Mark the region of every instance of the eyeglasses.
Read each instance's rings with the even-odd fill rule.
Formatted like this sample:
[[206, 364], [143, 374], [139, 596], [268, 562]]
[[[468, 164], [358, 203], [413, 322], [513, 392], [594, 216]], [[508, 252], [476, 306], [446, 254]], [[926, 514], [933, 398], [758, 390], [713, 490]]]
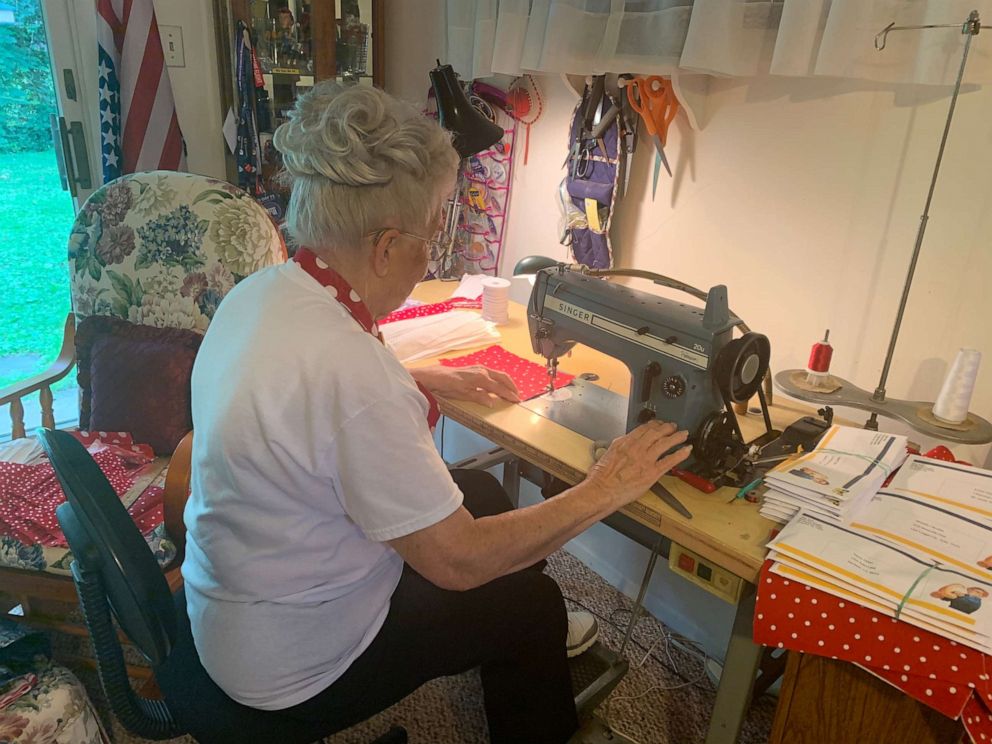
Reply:
[[[453, 242], [452, 237], [439, 230], [432, 238], [429, 238], [408, 232], [397, 230], [400, 235], [423, 241], [429, 252], [429, 260], [435, 262], [440, 261], [449, 254]], [[395, 228], [382, 228], [366, 234], [376, 242], [386, 231]]]

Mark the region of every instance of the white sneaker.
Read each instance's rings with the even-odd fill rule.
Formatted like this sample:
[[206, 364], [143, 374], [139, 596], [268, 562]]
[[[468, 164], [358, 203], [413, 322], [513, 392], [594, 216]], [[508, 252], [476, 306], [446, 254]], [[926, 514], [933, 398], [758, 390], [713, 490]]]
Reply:
[[590, 612], [577, 611], [568, 613], [568, 630], [566, 643], [567, 657], [572, 658], [588, 650], [597, 641], [599, 630], [598, 622]]

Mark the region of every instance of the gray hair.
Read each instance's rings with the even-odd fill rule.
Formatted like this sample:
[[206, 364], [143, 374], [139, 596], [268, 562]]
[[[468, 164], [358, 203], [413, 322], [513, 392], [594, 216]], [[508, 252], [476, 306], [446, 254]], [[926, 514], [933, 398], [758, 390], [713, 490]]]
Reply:
[[425, 227], [443, 179], [454, 174], [459, 158], [451, 143], [451, 135], [415, 108], [375, 88], [324, 81], [299, 98], [287, 121], [276, 130], [272, 143], [283, 156], [284, 176], [293, 186], [286, 220], [291, 235], [301, 245], [313, 247], [351, 247], [359, 245], [364, 235], [379, 228], [390, 218], [397, 218], [405, 230]]

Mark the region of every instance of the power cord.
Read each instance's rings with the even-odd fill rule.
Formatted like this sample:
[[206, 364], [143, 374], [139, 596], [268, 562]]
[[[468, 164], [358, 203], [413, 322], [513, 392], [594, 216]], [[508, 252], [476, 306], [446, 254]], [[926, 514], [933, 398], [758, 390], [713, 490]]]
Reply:
[[[704, 691], [712, 691], [699, 683], [708, 678], [706, 672], [706, 662], [709, 657], [696, 641], [670, 633], [663, 624], [661, 631], [649, 647], [632, 638], [631, 643], [643, 650], [644, 654], [631, 668], [635, 670], [641, 669], [650, 657], [684, 681], [680, 684], [667, 686], [659, 684], [655, 684], [634, 695], [612, 695], [606, 700], [604, 708], [604, 720], [608, 728], [630, 740], [634, 744], [642, 743], [610, 719], [611, 706], [614, 702], [638, 700], [654, 692], [671, 691], [693, 686]], [[696, 656], [701, 661], [701, 672], [691, 680], [681, 671], [670, 650], [670, 645], [675, 645], [685, 653]], [[620, 606], [614, 608], [607, 617], [597, 612], [580, 601], [570, 597], [564, 598], [592, 614], [618, 630], [625, 630], [625, 626], [615, 621], [614, 617], [620, 612], [633, 612], [628, 608]], [[669, 664], [653, 653], [655, 648], [664, 640], [664, 652]]]
[[[618, 606], [611, 611], [609, 616], [605, 616], [575, 598], [566, 596], [565, 599], [593, 615], [619, 631], [624, 631], [626, 626], [617, 622], [612, 618], [619, 612], [632, 612], [629, 608]], [[703, 686], [698, 684], [700, 678], [689, 679], [678, 667], [666, 646], [666, 655], [669, 656], [670, 662], [652, 653], [651, 657], [663, 667], [680, 678], [687, 684], [693, 684], [703, 691], [712, 692], [712, 687]], [[704, 672], [701, 678], [705, 678], [705, 661], [709, 658], [696, 641], [672, 634], [666, 630], [661, 631], [670, 638], [672, 643], [680, 647], [687, 653], [698, 654], [702, 661]], [[650, 651], [649, 647], [633, 638], [630, 643], [644, 651]], [[633, 668], [640, 668], [641, 663]]]

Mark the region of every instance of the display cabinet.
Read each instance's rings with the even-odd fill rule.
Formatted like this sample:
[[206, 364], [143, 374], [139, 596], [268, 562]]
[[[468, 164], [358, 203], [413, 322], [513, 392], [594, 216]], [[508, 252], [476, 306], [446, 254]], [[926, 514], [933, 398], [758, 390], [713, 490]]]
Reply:
[[299, 94], [323, 79], [336, 78], [346, 83], [382, 86], [382, 0], [233, 0], [234, 19], [245, 21], [251, 30], [265, 85], [258, 93], [260, 131], [271, 130], [279, 125]]
[[[322, 80], [334, 78], [346, 84], [383, 86], [383, 52], [384, 0], [214, 0], [221, 74], [223, 106], [237, 112], [238, 101], [234, 47], [239, 20], [250, 29], [262, 84], [255, 89], [255, 105], [265, 187], [278, 190], [271, 177], [276, 168], [271, 150], [271, 133], [285, 120], [297, 97]], [[237, 184], [236, 166], [232, 158], [229, 178]]]

